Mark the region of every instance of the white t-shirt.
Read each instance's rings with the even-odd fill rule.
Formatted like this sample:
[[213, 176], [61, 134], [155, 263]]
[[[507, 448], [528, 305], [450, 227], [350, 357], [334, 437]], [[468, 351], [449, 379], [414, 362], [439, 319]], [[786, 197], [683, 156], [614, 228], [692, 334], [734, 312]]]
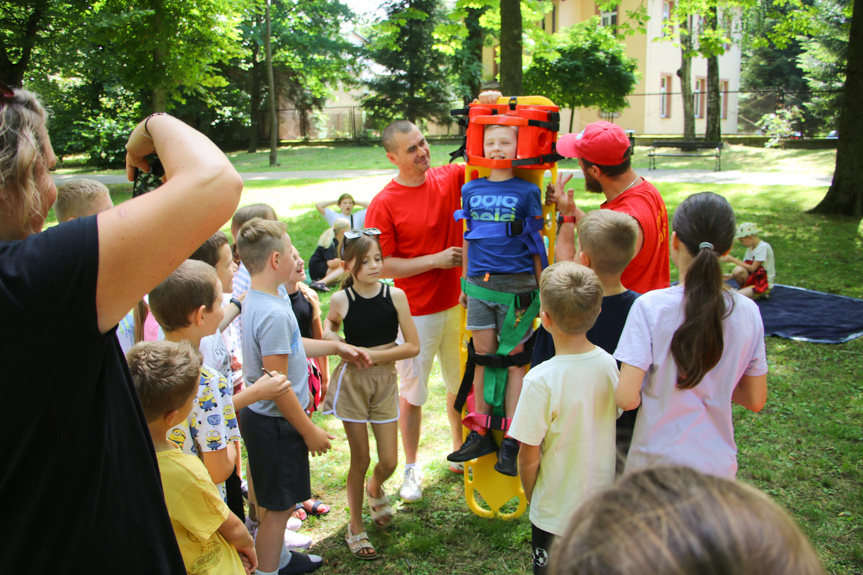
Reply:
[[708, 474], [734, 479], [737, 471], [736, 446], [733, 435], [731, 394], [743, 375], [757, 376], [767, 374], [767, 367], [763, 325], [758, 307], [753, 301], [730, 290], [726, 292], [729, 305], [733, 304], [733, 311], [722, 321], [724, 346], [721, 359], [696, 387], [682, 391], [676, 386], [678, 369], [670, 350], [672, 337], [684, 319], [683, 297], [685, 289], [680, 285], [645, 293], [633, 304], [614, 356], [617, 360], [646, 371], [641, 390], [642, 403], [637, 416], [632, 442], [626, 463], [625, 473], [658, 464], [673, 464], [689, 466]]
[[572, 514], [583, 501], [595, 492], [613, 483], [615, 474], [615, 429], [617, 413], [614, 395], [618, 380], [618, 369], [613, 357], [597, 346], [592, 352], [570, 355], [557, 355], [528, 372], [509, 431], [510, 436], [526, 444], [541, 446], [541, 460], [530, 508], [530, 521], [540, 529], [558, 535], [564, 534]]
[[772, 288], [774, 284], [775, 270], [775, 265], [774, 254], [771, 246], [765, 240], [760, 240], [757, 246], [748, 248], [745, 253], [744, 261], [761, 261], [767, 273], [769, 286]]
[[326, 207], [324, 217], [331, 227], [337, 219], [348, 219], [351, 223], [351, 229], [363, 229], [365, 220], [366, 210], [362, 209], [357, 211], [353, 211], [350, 216], [346, 216], [339, 211], [335, 211]]

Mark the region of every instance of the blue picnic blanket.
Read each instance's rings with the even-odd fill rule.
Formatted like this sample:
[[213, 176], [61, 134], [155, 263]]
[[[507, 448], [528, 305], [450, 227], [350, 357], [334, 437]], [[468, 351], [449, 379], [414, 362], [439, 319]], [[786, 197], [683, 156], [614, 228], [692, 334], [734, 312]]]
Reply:
[[771, 290], [769, 298], [756, 301], [761, 313], [766, 336], [773, 335], [794, 340], [818, 343], [841, 343], [860, 337], [863, 333], [863, 300], [796, 287], [777, 284]]

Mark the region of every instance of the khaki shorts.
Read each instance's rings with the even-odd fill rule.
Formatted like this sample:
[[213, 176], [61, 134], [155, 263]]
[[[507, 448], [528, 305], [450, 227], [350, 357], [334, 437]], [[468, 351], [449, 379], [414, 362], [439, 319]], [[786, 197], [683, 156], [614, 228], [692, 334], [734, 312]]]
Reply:
[[[461, 306], [457, 305], [452, 308], [437, 313], [413, 317], [419, 336], [420, 351], [417, 357], [395, 362], [400, 378], [400, 387], [399, 394], [411, 404], [417, 406], [422, 406], [428, 398], [428, 381], [436, 355], [439, 359], [443, 381], [448, 393], [457, 395], [461, 381], [461, 368], [459, 355], [461, 322]], [[399, 333], [398, 343], [404, 342]]]
[[341, 420], [351, 422], [368, 422], [377, 424], [397, 421], [399, 417], [398, 396], [398, 380], [394, 362], [359, 369], [342, 361], [334, 372], [329, 384], [325, 401], [321, 410], [325, 414], [331, 414]]

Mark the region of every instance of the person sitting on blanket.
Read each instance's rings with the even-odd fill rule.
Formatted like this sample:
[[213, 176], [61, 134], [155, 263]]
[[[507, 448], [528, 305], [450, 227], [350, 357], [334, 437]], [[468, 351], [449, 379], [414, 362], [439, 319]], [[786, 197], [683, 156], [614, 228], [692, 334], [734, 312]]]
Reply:
[[735, 267], [731, 273], [724, 275], [726, 279], [734, 278], [740, 288], [737, 293], [755, 300], [769, 297], [769, 293], [774, 284], [775, 272], [775, 263], [773, 249], [767, 242], [759, 238], [760, 231], [755, 223], [746, 222], [738, 226], [736, 237], [746, 249], [744, 260], [742, 261], [728, 254], [721, 256], [720, 261], [726, 263], [734, 263]]
[[[520, 236], [484, 233], [488, 226], [523, 222], [525, 229], [530, 221], [542, 218], [541, 194], [537, 185], [514, 176], [512, 167], [492, 169], [488, 177], [467, 182], [462, 189], [462, 210], [455, 212], [456, 219], [468, 219], [469, 223], [463, 244], [464, 264], [460, 303], [467, 308], [466, 328], [472, 331], [474, 347], [477, 355], [511, 355], [521, 352], [532, 331], [530, 327], [518, 341], [504, 343], [513, 327], [505, 318], [514, 315], [516, 325], [521, 321], [532, 323], [536, 315], [529, 317], [525, 310], [535, 297], [541, 270], [540, 256], [532, 252]], [[486, 367], [477, 362], [474, 374], [474, 408], [464, 420], [464, 425], [472, 429], [461, 448], [446, 457], [450, 462], [464, 462], [497, 451], [495, 441], [488, 432], [489, 418], [500, 405], [491, 405], [487, 399], [493, 394], [486, 392]], [[489, 159], [504, 160], [516, 158], [518, 134], [516, 127], [501, 125], [487, 125], [484, 131], [484, 156]], [[505, 394], [496, 393], [495, 397], [502, 399], [505, 422], [514, 414], [526, 370], [526, 366], [508, 366], [505, 370]], [[519, 443], [507, 435], [502, 441], [495, 470], [505, 475], [516, 476]], [[481, 294], [483, 289], [492, 296], [502, 296], [509, 304], [493, 301]], [[532, 294], [531, 298], [518, 297]]]

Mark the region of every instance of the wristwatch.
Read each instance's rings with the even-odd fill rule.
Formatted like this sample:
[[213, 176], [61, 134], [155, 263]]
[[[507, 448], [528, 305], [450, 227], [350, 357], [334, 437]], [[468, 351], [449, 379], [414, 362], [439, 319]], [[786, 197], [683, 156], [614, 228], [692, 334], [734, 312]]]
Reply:
[[559, 213], [558, 216], [557, 221], [558, 225], [560, 225], [564, 223], [570, 223], [575, 224], [577, 223], [576, 218], [576, 216], [563, 216], [565, 215]]

